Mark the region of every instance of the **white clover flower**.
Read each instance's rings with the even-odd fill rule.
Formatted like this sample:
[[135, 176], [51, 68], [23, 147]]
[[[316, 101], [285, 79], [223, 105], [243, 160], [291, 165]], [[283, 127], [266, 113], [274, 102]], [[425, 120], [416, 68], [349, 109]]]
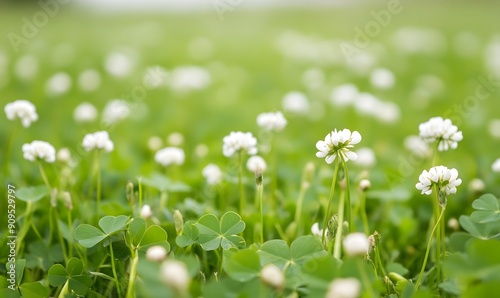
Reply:
[[184, 142], [184, 136], [179, 132], [172, 132], [167, 138], [168, 143], [173, 146], [179, 146], [183, 144]]
[[73, 116], [76, 122], [91, 122], [95, 120], [97, 118], [98, 112], [94, 105], [88, 102], [82, 102], [82, 103], [78, 105], [75, 109], [73, 113]]
[[447, 223], [448, 227], [452, 229], [453, 230], [458, 231], [460, 229], [460, 225], [459, 221], [455, 218], [450, 218]]
[[146, 205], [143, 205], [140, 211], [140, 217], [144, 219], [148, 219], [149, 218], [153, 215], [151, 207], [149, 205], [145, 204]]
[[274, 131], [278, 132], [283, 130], [287, 124], [287, 121], [281, 112], [277, 112], [273, 113], [273, 112], [266, 113], [262, 113], [257, 116], [257, 122], [258, 126], [266, 130], [270, 131]]
[[248, 160], [246, 164], [247, 169], [252, 172], [255, 173], [259, 174], [263, 172], [267, 169], [267, 165], [265, 161], [262, 157], [255, 155], [256, 156], [251, 156]]
[[151, 151], [156, 151], [160, 149], [163, 145], [163, 142], [161, 138], [157, 136], [153, 136], [149, 138], [147, 143], [148, 147]]
[[55, 74], [50, 78], [49, 79], [46, 84], [46, 90], [48, 94], [55, 95], [61, 95], [68, 92], [71, 87], [72, 83], [71, 77], [66, 73], [62, 72], [60, 72]]
[[170, 87], [175, 91], [184, 92], [196, 90], [200, 90], [204, 89], [210, 85], [212, 81], [211, 75], [206, 69], [196, 66], [182, 66], [174, 69], [171, 73], [169, 80]]
[[361, 283], [355, 278], [338, 278], [333, 281], [329, 285], [327, 294], [326, 294], [325, 298], [356, 298], [360, 297]]
[[374, 151], [370, 148], [364, 147], [366, 148], [360, 148], [360, 149], [356, 151], [357, 156], [358, 156], [356, 160], [353, 162], [363, 167], [371, 167], [376, 163], [376, 159]]
[[468, 187], [470, 191], [477, 192], [483, 192], [486, 186], [483, 180], [482, 180], [478, 178], [474, 178], [474, 179], [470, 181]]
[[405, 148], [407, 149], [416, 155], [420, 157], [427, 157], [431, 155], [432, 151], [428, 144], [420, 137], [415, 135], [413, 135], [406, 138], [405, 137], [404, 144]]
[[37, 58], [33, 56], [29, 55], [26, 55], [17, 60], [14, 68], [14, 72], [19, 79], [26, 81], [32, 80], [37, 74], [38, 73], [39, 65]]
[[400, 119], [401, 113], [399, 106], [393, 102], [382, 102], [382, 101], [377, 104], [375, 109], [374, 112], [374, 116], [379, 120], [386, 123], [394, 123], [398, 121]]
[[420, 182], [416, 184], [416, 188], [421, 191], [422, 194], [430, 195], [432, 192], [432, 187], [435, 185], [438, 189], [438, 193], [443, 193], [447, 195], [456, 193], [456, 187], [462, 183], [462, 180], [458, 178], [458, 172], [455, 168], [449, 169], [444, 166], [436, 166], [427, 171], [425, 169], [419, 177]]
[[57, 151], [57, 160], [60, 162], [64, 163], [68, 163], [71, 159], [71, 153], [69, 149], [67, 148], [62, 148]]
[[261, 269], [260, 276], [261, 280], [267, 284], [277, 289], [282, 289], [284, 286], [285, 282], [285, 278], [283, 272], [275, 265], [271, 263], [266, 265]]
[[50, 143], [43, 141], [36, 140], [29, 143], [27, 143], [22, 146], [23, 155], [26, 160], [33, 161], [37, 159], [44, 160], [49, 163], [55, 162], [56, 158], [56, 151], [54, 147]]
[[204, 157], [208, 154], [209, 150], [208, 146], [204, 144], [198, 144], [195, 148], [195, 153], [199, 158], [203, 158]]
[[146, 72], [143, 78], [143, 83], [146, 89], [155, 89], [160, 87], [166, 84], [168, 76], [168, 72], [163, 68], [159, 66], [153, 66], [155, 67], [150, 67], [146, 69]]
[[252, 133], [248, 132], [244, 133], [240, 131], [235, 132], [233, 131], [228, 135], [223, 138], [223, 155], [227, 157], [231, 157], [238, 152], [243, 151], [250, 155], [254, 155], [258, 153], [257, 146], [257, 140], [253, 137]]
[[190, 278], [185, 264], [182, 262], [174, 260], [168, 260], [161, 264], [160, 277], [163, 282], [167, 285], [171, 287], [180, 292], [185, 292], [188, 287], [190, 282]]
[[33, 121], [34, 123], [38, 118], [38, 114], [36, 113], [36, 109], [34, 105], [30, 101], [24, 100], [17, 100], [7, 104], [4, 108], [6, 115], [7, 119], [12, 120], [19, 118], [21, 122], [24, 127], [29, 127]]
[[122, 53], [117, 52], [113, 52], [106, 57], [105, 64], [105, 68], [107, 72], [113, 76], [118, 77], [124, 77], [128, 75], [132, 69], [132, 62], [130, 58], [126, 55]]
[[82, 144], [83, 148], [87, 151], [96, 150], [103, 150], [107, 152], [109, 152], [113, 151], [114, 147], [114, 143], [110, 140], [109, 135], [107, 131], [99, 131], [94, 133], [88, 134], [84, 136]]
[[130, 113], [130, 109], [128, 103], [124, 100], [120, 99], [116, 99], [108, 102], [105, 107], [102, 113], [102, 118], [104, 123], [110, 124], [114, 124], [121, 120], [122, 120], [128, 117]]
[[353, 146], [361, 141], [361, 135], [356, 131], [352, 132], [348, 129], [344, 129], [337, 132], [336, 129], [325, 137], [324, 141], [321, 140], [316, 143], [316, 147], [319, 151], [315, 154], [319, 158], [325, 157], [326, 163], [331, 164], [335, 160], [337, 156], [341, 157], [345, 162], [349, 160], [356, 160], [358, 155], [350, 150]]
[[149, 248], [148, 249], [146, 253], [146, 256], [147, 260], [156, 262], [160, 262], [164, 261], [167, 255], [167, 251], [166, 250], [163, 246], [156, 245]]
[[379, 89], [388, 89], [394, 86], [395, 81], [395, 77], [393, 73], [389, 70], [384, 68], [379, 68], [374, 70], [373, 70], [370, 76], [370, 81], [372, 86]]
[[203, 168], [202, 173], [206, 180], [209, 185], [214, 185], [218, 184], [222, 181], [223, 177], [223, 173], [222, 172], [218, 166], [214, 164], [209, 164]]
[[87, 92], [91, 92], [96, 90], [101, 84], [101, 80], [102, 82], [101, 76], [99, 72], [93, 69], [89, 69], [84, 71], [79, 75], [78, 80], [78, 85], [81, 90]]
[[492, 164], [492, 171], [496, 172], [500, 172], [500, 158], [498, 159], [494, 160], [496, 161]]
[[185, 154], [183, 150], [184, 149], [173, 147], [167, 147], [157, 151], [154, 158], [156, 162], [163, 166], [168, 166], [172, 164], [177, 165], [182, 165], [184, 162], [185, 158]]
[[321, 87], [324, 83], [325, 79], [325, 75], [322, 69], [317, 67], [313, 67], [308, 69], [302, 74], [302, 82], [307, 88], [312, 89], [317, 89]]
[[438, 142], [438, 151], [446, 151], [450, 148], [455, 150], [458, 146], [458, 142], [462, 140], [463, 138], [462, 132], [458, 130], [457, 126], [453, 125], [450, 119], [444, 119], [441, 117], [433, 117], [428, 121], [419, 125], [420, 137], [428, 143]]
[[321, 229], [319, 229], [319, 223], [318, 222], [314, 223], [311, 227], [311, 232], [313, 235], [318, 237], [322, 237], [323, 230]]
[[339, 86], [334, 89], [333, 90], [330, 97], [331, 103], [337, 106], [347, 106], [353, 104], [356, 100], [359, 94], [359, 91], [357, 87], [353, 84], [345, 84]]
[[370, 244], [367, 236], [364, 233], [356, 232], [350, 234], [345, 237], [343, 241], [343, 245], [345, 253], [349, 256], [363, 256], [369, 252]]
[[359, 188], [363, 191], [365, 191], [371, 188], [371, 184], [370, 180], [366, 179], [362, 179], [359, 183]]
[[289, 113], [301, 115], [306, 114], [308, 113], [310, 109], [310, 105], [308, 100], [307, 98], [303, 93], [299, 92], [290, 92], [284, 96], [282, 104], [284, 111]]
[[489, 124], [488, 129], [491, 136], [497, 139], [500, 139], [500, 119], [492, 119]]

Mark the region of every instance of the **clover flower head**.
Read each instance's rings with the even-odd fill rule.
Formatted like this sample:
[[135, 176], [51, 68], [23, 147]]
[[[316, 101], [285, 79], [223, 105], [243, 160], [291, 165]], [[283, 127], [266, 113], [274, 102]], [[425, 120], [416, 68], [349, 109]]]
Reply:
[[433, 117], [428, 121], [419, 125], [420, 137], [428, 143], [438, 142], [438, 151], [446, 151], [450, 148], [455, 150], [458, 146], [458, 142], [462, 140], [463, 138], [462, 132], [458, 130], [457, 126], [453, 125], [450, 119], [444, 119], [441, 117]]
[[214, 164], [209, 164], [203, 168], [202, 173], [206, 180], [209, 185], [214, 185], [218, 184], [222, 181], [223, 177], [223, 173], [222, 172], [218, 166]]
[[355, 278], [337, 278], [331, 282], [328, 288], [328, 291], [325, 297], [328, 298], [356, 298], [360, 296], [361, 285], [359, 281]]
[[171, 89], [178, 92], [184, 92], [202, 90], [208, 87], [212, 82], [212, 78], [210, 73], [204, 68], [197, 66], [191, 66], [180, 66], [172, 70], [170, 77], [168, 78], [169, 84]]
[[166, 147], [156, 152], [155, 157], [155, 161], [161, 165], [166, 167], [172, 164], [178, 165], [182, 165], [184, 162], [185, 158], [185, 154], [183, 149], [175, 147]]
[[160, 262], [166, 259], [167, 253], [166, 249], [162, 246], [158, 245], [156, 245], [149, 248], [146, 253], [146, 259], [150, 261], [159, 262]]
[[368, 253], [369, 252], [370, 244], [368, 238], [364, 233], [356, 232], [357, 233], [352, 233], [348, 235], [344, 238], [343, 243], [344, 250], [348, 256], [362, 256]]
[[185, 264], [182, 262], [175, 260], [168, 260], [163, 262], [161, 266], [160, 276], [162, 281], [167, 285], [173, 288], [182, 293], [186, 291], [189, 285], [190, 281], [190, 277]]
[[336, 129], [325, 137], [324, 141], [321, 140], [316, 143], [316, 147], [319, 151], [315, 154], [319, 158], [324, 158], [328, 164], [331, 164], [336, 158], [338, 156], [343, 159], [343, 161], [353, 160], [357, 160], [357, 154], [349, 150], [353, 147], [353, 146], [361, 141], [361, 135], [356, 131], [352, 132], [348, 129], [344, 129], [338, 132]]
[[500, 158], [496, 159], [494, 163], [492, 165], [492, 171], [496, 172], [500, 172]]
[[319, 237], [321, 237], [323, 232], [323, 230], [319, 228], [319, 223], [318, 222], [314, 223], [311, 227], [311, 233], [316, 236]]
[[375, 152], [370, 148], [364, 147], [366, 148], [360, 148], [360, 149], [356, 151], [356, 153], [358, 157], [355, 161], [356, 164], [363, 167], [372, 167], [376, 162]]
[[286, 112], [294, 114], [299, 115], [307, 114], [309, 112], [310, 108], [310, 104], [306, 95], [300, 92], [292, 91], [294, 92], [290, 92], [284, 96], [282, 103], [283, 108]]
[[95, 120], [97, 118], [98, 112], [94, 105], [88, 102], [83, 102], [77, 106], [74, 111], [73, 114], [75, 121], [83, 123], [84, 122], [91, 122]]
[[93, 69], [89, 69], [84, 71], [79, 75], [78, 80], [78, 85], [81, 90], [85, 92], [90, 92], [94, 91], [100, 87], [102, 79], [101, 78], [101, 74], [97, 71]]
[[46, 84], [46, 90], [48, 94], [53, 95], [61, 95], [68, 92], [72, 85], [72, 79], [67, 73], [61, 72], [55, 74], [50, 78], [49, 79]]
[[21, 122], [24, 127], [29, 127], [32, 122], [36, 121], [38, 118], [35, 107], [30, 101], [21, 99], [7, 104], [4, 108], [6, 115], [7, 119], [12, 120], [19, 118]]
[[347, 106], [353, 104], [356, 100], [359, 94], [359, 91], [357, 87], [353, 84], [345, 84], [339, 86], [334, 89], [333, 90], [330, 97], [331, 103], [337, 106]]
[[228, 135], [223, 138], [223, 155], [227, 157], [231, 157], [236, 153], [241, 151], [245, 152], [250, 155], [254, 155], [258, 153], [257, 146], [257, 141], [255, 137], [253, 137], [252, 133], [248, 132], [245, 133], [240, 131], [235, 132], [233, 131]]
[[267, 169], [267, 165], [265, 161], [262, 157], [255, 155], [256, 156], [251, 156], [248, 160], [246, 164], [248, 170], [254, 173], [259, 174], [263, 172]]
[[257, 122], [258, 126], [266, 130], [270, 131], [274, 131], [278, 132], [283, 130], [287, 124], [287, 121], [281, 112], [277, 111], [279, 112], [276, 112], [262, 113], [257, 116]]
[[143, 205], [140, 211], [140, 217], [144, 219], [146, 219], [150, 218], [153, 214], [152, 210], [150, 206], [151, 205], [144, 204], [146, 205]]
[[94, 133], [88, 134], [84, 136], [82, 144], [83, 148], [87, 151], [98, 150], [103, 150], [107, 152], [109, 152], [113, 151], [114, 147], [114, 143], [110, 140], [109, 135], [107, 131], [99, 131]]
[[107, 103], [102, 113], [102, 118], [104, 123], [109, 124], [114, 124], [128, 117], [130, 113], [130, 109], [129, 105], [126, 100], [118, 99], [114, 99]]
[[50, 143], [43, 141], [36, 140], [29, 143], [27, 143], [22, 146], [23, 155], [26, 160], [33, 161], [38, 160], [36, 159], [44, 160], [49, 163], [55, 162], [56, 158], [56, 151], [54, 147]]
[[458, 172], [455, 168], [449, 169], [444, 166], [436, 166], [427, 171], [425, 169], [419, 177], [419, 183], [416, 184], [416, 188], [421, 191], [422, 194], [430, 195], [432, 192], [432, 187], [435, 185], [438, 189], [439, 193], [442, 193], [447, 195], [456, 193], [456, 187], [462, 183], [462, 180], [458, 178]]
[[277, 289], [280, 289], [284, 287], [285, 282], [285, 278], [283, 273], [280, 268], [279, 268], [275, 265], [271, 263], [272, 264], [268, 264], [263, 267], [260, 273], [261, 280], [267, 284]]

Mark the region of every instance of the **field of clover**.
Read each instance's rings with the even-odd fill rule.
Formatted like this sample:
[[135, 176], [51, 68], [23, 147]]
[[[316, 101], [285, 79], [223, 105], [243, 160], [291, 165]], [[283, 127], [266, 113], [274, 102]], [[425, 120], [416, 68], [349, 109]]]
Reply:
[[[500, 292], [500, 118], [498, 111], [500, 79], [500, 33], [494, 11], [500, 7], [493, 2], [453, 4], [453, 14], [448, 1], [418, 3], [404, 2], [404, 10], [375, 36], [366, 35], [364, 47], [355, 46], [357, 35], [387, 3], [308, 10], [232, 11], [223, 22], [212, 12], [142, 15], [89, 15], [70, 12], [54, 18], [16, 54], [7, 43], [0, 45], [0, 143], [2, 194], [0, 221], [0, 297], [450, 297], [486, 297]], [[0, 36], [7, 36], [27, 11], [0, 12]]]

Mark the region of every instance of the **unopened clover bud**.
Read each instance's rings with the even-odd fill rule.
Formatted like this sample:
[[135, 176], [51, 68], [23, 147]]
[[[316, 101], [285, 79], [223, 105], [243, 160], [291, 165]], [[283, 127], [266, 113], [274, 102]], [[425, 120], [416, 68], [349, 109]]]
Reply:
[[183, 217], [180, 211], [179, 210], [175, 210], [173, 215], [175, 228], [176, 230], [177, 235], [180, 235], [183, 229], [184, 223]]
[[146, 204], [147, 205], [143, 205], [142, 209], [141, 207], [140, 216], [141, 218], [146, 219], [150, 218], [152, 215], [152, 211], [150, 206]]
[[472, 180], [471, 180], [469, 184], [469, 190], [473, 192], [480, 192], [484, 191], [485, 187], [485, 184], [482, 179], [476, 178]]
[[50, 194], [50, 203], [53, 208], [57, 207], [58, 192], [57, 188], [52, 188]]
[[277, 289], [282, 289], [284, 286], [285, 282], [285, 278], [283, 273], [276, 265], [272, 264], [266, 264], [262, 269], [260, 273], [260, 277], [263, 282]]
[[160, 262], [164, 261], [166, 259], [167, 253], [166, 249], [164, 247], [157, 245], [156, 245], [149, 248], [146, 253], [146, 257], [149, 261]]
[[261, 184], [262, 186], [263, 181], [263, 177], [262, 173], [258, 173], [257, 175], [257, 172], [255, 177], [256, 185], [260, 186]]
[[132, 204], [134, 203], [134, 186], [132, 182], [130, 181], [129, 181], [126, 186], [126, 196], [128, 201]]
[[63, 201], [65, 205], [68, 210], [72, 210], [73, 208], [73, 206], [71, 196], [69, 192], [63, 192], [62, 196], [61, 196]]
[[190, 278], [185, 264], [182, 262], [174, 260], [168, 260], [163, 262], [161, 266], [160, 272], [161, 280], [167, 285], [175, 289], [178, 293], [182, 293], [186, 292], [190, 282]]
[[331, 282], [328, 288], [328, 291], [325, 297], [328, 298], [356, 298], [360, 297], [361, 283], [355, 278], [338, 278]]
[[447, 223], [449, 228], [455, 230], [455, 231], [459, 230], [460, 226], [458, 220], [455, 218], [450, 218]]
[[69, 149], [67, 148], [61, 148], [57, 153], [56, 158], [59, 162], [66, 163], [68, 163], [69, 162], [71, 158], [71, 154]]
[[370, 180], [366, 179], [362, 179], [359, 183], [359, 187], [362, 191], [366, 191], [371, 188], [371, 184]]
[[367, 236], [364, 233], [356, 232], [350, 234], [345, 237], [343, 241], [343, 245], [345, 253], [349, 256], [363, 256], [368, 253], [370, 244]]

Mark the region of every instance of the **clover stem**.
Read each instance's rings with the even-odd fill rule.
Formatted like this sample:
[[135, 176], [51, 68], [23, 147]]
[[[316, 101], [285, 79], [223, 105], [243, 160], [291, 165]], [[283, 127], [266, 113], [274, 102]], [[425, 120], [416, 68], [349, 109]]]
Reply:
[[361, 277], [362, 282], [364, 287], [366, 291], [367, 289], [369, 293], [368, 297], [376, 297], [375, 293], [373, 292], [372, 285], [367, 275], [366, 271], [366, 267], [364, 266], [361, 258], [358, 258], [356, 261]]
[[[71, 210], [68, 209], [67, 214], [68, 230], [69, 228], [70, 234], [70, 235], [74, 235], [73, 228], [72, 218], [71, 214]], [[69, 238], [72, 239], [67, 241], [69, 242], [68, 249], [68, 257], [71, 258], [72, 258], [73, 254], [73, 248], [72, 237]]]
[[323, 226], [322, 241], [323, 245], [325, 245], [325, 236], [327, 228], [327, 224], [330, 217], [329, 215], [330, 211], [331, 202], [332, 202], [335, 189], [335, 185], [336, 185], [339, 168], [339, 162], [338, 160], [335, 166], [333, 177], [330, 191], [329, 198], [326, 211], [325, 213], [325, 217]]
[[261, 225], [260, 238], [261, 243], [264, 243], [264, 227], [263, 208], [263, 199], [262, 201], [263, 193], [263, 185], [262, 183], [257, 185], [259, 197], [260, 216]]
[[58, 298], [64, 298], [68, 292], [69, 286], [69, 280], [67, 280], [64, 285], [61, 291], [58, 296]]
[[245, 201], [243, 197], [243, 184], [242, 180], [243, 174], [243, 165], [242, 167], [243, 159], [243, 153], [244, 152], [240, 151], [238, 153], [238, 179], [240, 200], [239, 201], [239, 207], [240, 215], [243, 215], [244, 205]]
[[96, 195], [97, 197], [96, 212], [96, 216], [99, 217], [100, 206], [101, 194], [101, 177], [100, 168], [99, 151], [96, 151], [95, 158], [95, 166], [97, 185], [97, 191]]
[[138, 251], [134, 250], [133, 251], [133, 257], [131, 263], [130, 271], [129, 280], [127, 291], [127, 298], [133, 298], [135, 297], [135, 293], [134, 288], [136, 276], [138, 260]]
[[301, 215], [303, 202], [307, 188], [305, 183], [303, 182], [302, 181], [296, 207], [295, 218], [294, 220], [297, 226], [300, 235], [302, 232], [302, 228], [300, 224]]
[[338, 210], [338, 223], [337, 230], [335, 234], [335, 240], [333, 256], [338, 259], [342, 258], [341, 257], [341, 245], [343, 233], [344, 211], [345, 192], [343, 190], [340, 195], [339, 205]]
[[138, 178], [138, 182], [139, 198], [139, 203], [138, 210], [141, 210], [142, 206], [143, 197], [142, 184], [142, 177], [138, 177], [137, 180]]
[[382, 263], [380, 255], [380, 248], [379, 250], [380, 242], [379, 240], [376, 236], [375, 241], [375, 245], [374, 250], [376, 259], [375, 262], [376, 263], [379, 270], [380, 270], [384, 277], [387, 276], [386, 272]]
[[415, 285], [415, 293], [420, 285], [420, 284], [422, 280], [427, 262], [434, 233], [439, 226], [441, 220], [444, 214], [446, 208], [443, 204], [441, 212], [433, 228], [429, 237], [429, 238], [424, 259], [421, 270], [419, 276]]
[[351, 208], [350, 189], [348, 170], [346, 162], [343, 158], [342, 161], [345, 175], [346, 199], [345, 206], [346, 204], [346, 214], [348, 225], [347, 231], [349, 232], [351, 230], [352, 224]]
[[362, 191], [360, 205], [360, 214], [362, 219], [364, 232], [367, 235], [369, 235], [369, 226], [366, 211], [366, 192], [364, 191]]
[[113, 275], [117, 290], [118, 296], [118, 297], [122, 297], [120, 287], [120, 285], [116, 271], [116, 267], [115, 262], [114, 253], [112, 245], [112, 241], [110, 238], [109, 240], [110, 246], [109, 244], [110, 249], [111, 261]]

